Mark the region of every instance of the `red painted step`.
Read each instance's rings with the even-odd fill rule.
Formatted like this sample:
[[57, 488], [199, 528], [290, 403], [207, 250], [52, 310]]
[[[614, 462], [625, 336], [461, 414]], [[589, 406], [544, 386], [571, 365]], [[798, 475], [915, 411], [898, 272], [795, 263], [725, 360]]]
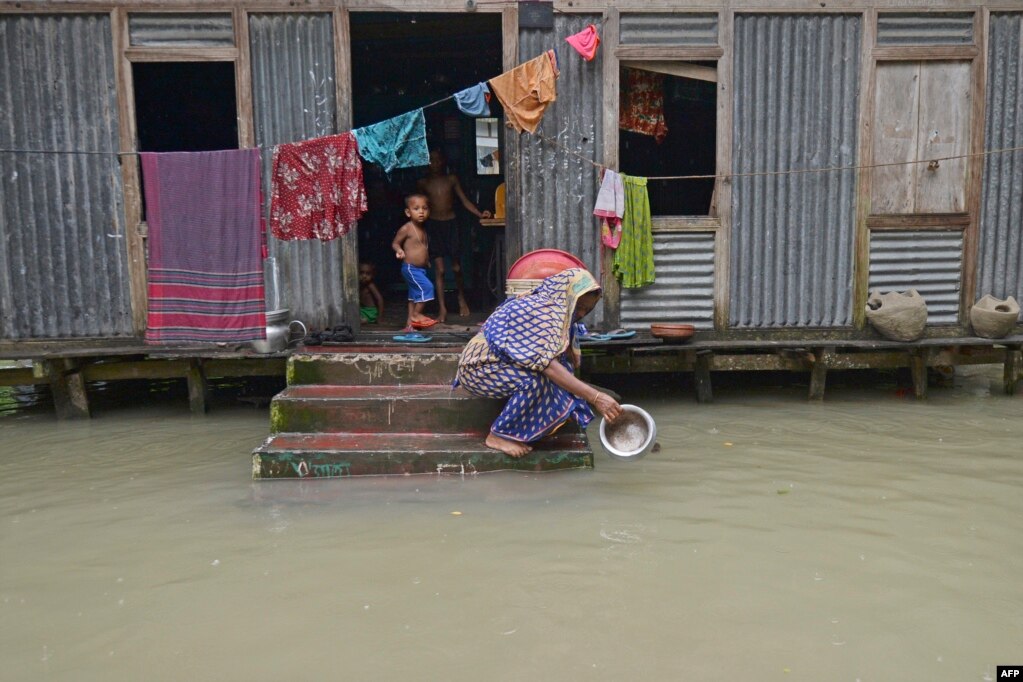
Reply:
[[566, 425], [559, 433], [537, 444], [533, 452], [521, 458], [512, 458], [484, 446], [482, 436], [478, 434], [388, 433], [334, 433], [283, 433], [272, 436], [253, 453], [253, 477], [257, 479], [272, 478], [315, 478], [372, 475], [449, 474], [469, 474], [500, 470], [545, 471], [572, 468], [593, 468], [593, 456], [585, 436], [573, 425]]

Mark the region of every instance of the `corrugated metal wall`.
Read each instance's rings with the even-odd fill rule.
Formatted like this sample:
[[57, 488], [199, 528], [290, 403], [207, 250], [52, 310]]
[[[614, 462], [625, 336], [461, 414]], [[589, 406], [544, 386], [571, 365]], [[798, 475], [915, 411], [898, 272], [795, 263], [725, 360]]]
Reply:
[[165, 46], [176, 47], [186, 46], [203, 47], [230, 47], [235, 45], [232, 13], [135, 13], [129, 15], [129, 43], [133, 46], [161, 47]]
[[962, 231], [922, 231], [873, 231], [870, 238], [869, 290], [879, 289], [882, 293], [915, 289], [925, 298], [928, 309], [928, 324], [957, 324], [960, 298], [963, 240]]
[[[734, 18], [733, 170], [738, 173], [846, 166], [856, 163], [861, 31], [859, 15], [739, 15]], [[731, 241], [730, 324], [737, 327], [842, 326], [851, 325], [854, 235], [855, 171], [736, 178], [733, 185]]]
[[[985, 162], [979, 245], [976, 294], [978, 299], [988, 293], [1000, 298], [1012, 295], [1023, 301], [1023, 151], [988, 155]], [[999, 149], [1023, 146], [1023, 13], [992, 13], [990, 23], [985, 132], [986, 149]]]
[[941, 13], [896, 13], [879, 13], [877, 23], [877, 45], [923, 45], [946, 44], [967, 44], [973, 42], [973, 12]]
[[620, 44], [625, 45], [717, 45], [718, 23], [718, 13], [622, 13], [620, 17]]
[[[249, 28], [252, 68], [254, 114], [257, 144], [263, 148], [264, 187], [270, 188], [271, 145], [318, 137], [336, 132], [337, 113], [332, 16], [326, 13], [306, 13], [250, 14]], [[283, 304], [290, 308], [292, 318], [301, 320], [313, 328], [325, 328], [344, 321], [341, 241], [321, 242], [317, 240], [282, 242], [270, 236], [270, 255], [277, 257], [281, 272]]]
[[[520, 242], [523, 253], [540, 248], [556, 248], [571, 252], [585, 262], [592, 272], [599, 274], [598, 227], [592, 212], [598, 186], [597, 167], [544, 141], [537, 135], [523, 134], [520, 138], [521, 159]], [[582, 30], [591, 23], [600, 24], [600, 15], [574, 15], [556, 14], [554, 31], [524, 30], [520, 32], [519, 61], [523, 62], [554, 46], [558, 48], [561, 75], [557, 83], [557, 101], [547, 109], [538, 132], [559, 142], [586, 159], [601, 160], [598, 155], [602, 147], [603, 86], [602, 79], [602, 51], [590, 62], [585, 61], [563, 42], [563, 37]], [[554, 36], [562, 40], [561, 44], [554, 44]]]
[[[0, 339], [124, 336], [133, 334], [130, 304], [121, 174], [116, 154], [0, 154]], [[0, 149], [118, 151], [118, 117], [110, 20], [107, 14], [0, 16]]]
[[715, 233], [711, 232], [654, 232], [654, 259], [657, 279], [654, 284], [638, 289], [621, 289], [621, 322], [624, 327], [646, 329], [653, 322], [686, 322], [702, 329], [713, 329], [713, 313]]

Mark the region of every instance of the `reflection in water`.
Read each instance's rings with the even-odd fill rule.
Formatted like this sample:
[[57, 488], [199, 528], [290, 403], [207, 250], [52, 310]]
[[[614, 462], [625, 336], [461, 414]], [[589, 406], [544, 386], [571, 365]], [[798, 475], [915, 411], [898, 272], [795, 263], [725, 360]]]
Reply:
[[594, 472], [253, 483], [248, 454], [267, 435], [267, 411], [236, 400], [226, 387], [210, 416], [192, 417], [180, 386], [125, 396], [123, 385], [98, 391], [92, 421], [56, 422], [47, 403], [24, 389], [4, 391], [0, 404], [3, 474], [0, 480], [0, 656], [5, 680], [347, 679], [944, 680], [993, 680], [996, 664], [1018, 663], [1023, 637], [1023, 396], [1002, 396], [999, 371], [962, 370], [954, 388], [935, 390], [925, 403], [906, 398], [895, 384], [831, 387], [825, 404], [806, 403], [803, 388], [756, 377], [721, 382], [712, 406], [640, 382], [615, 387], [655, 416], [662, 448], [639, 462], [617, 462], [599, 453]]

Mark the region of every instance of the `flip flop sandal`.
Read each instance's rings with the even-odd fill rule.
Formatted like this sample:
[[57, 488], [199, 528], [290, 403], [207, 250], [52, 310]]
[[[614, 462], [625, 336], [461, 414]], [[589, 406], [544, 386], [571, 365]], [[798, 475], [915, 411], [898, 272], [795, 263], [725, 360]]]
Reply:
[[423, 321], [413, 321], [412, 326], [416, 329], [425, 329], [434, 326], [439, 322], [436, 319], [428, 318]]
[[610, 339], [626, 339], [634, 337], [637, 331], [620, 328], [619, 329], [613, 330], [603, 335]]
[[394, 336], [391, 338], [395, 341], [409, 343], [423, 343], [431, 341], [433, 337], [424, 335], [418, 332], [412, 332]]
[[591, 333], [584, 336], [580, 336], [579, 339], [580, 342], [603, 342], [608, 341], [612, 338], [607, 334], [595, 333]]

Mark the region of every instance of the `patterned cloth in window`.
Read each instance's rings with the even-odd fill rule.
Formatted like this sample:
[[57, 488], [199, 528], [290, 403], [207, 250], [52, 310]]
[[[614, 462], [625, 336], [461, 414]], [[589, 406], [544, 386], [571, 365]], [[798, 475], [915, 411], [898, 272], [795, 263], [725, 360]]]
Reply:
[[668, 132], [664, 117], [664, 75], [644, 70], [626, 68], [625, 72], [626, 78], [621, 90], [620, 117], [620, 129], [653, 136], [658, 144], [663, 141]]

